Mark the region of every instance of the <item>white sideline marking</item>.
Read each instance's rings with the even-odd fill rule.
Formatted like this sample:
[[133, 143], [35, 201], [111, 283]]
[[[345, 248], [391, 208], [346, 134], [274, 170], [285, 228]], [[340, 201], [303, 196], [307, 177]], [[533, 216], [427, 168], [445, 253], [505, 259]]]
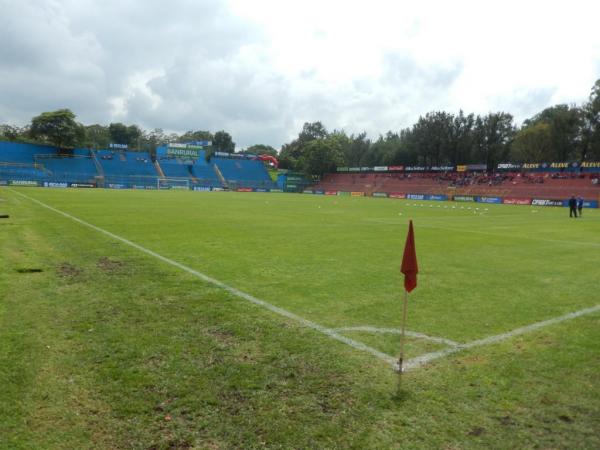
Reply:
[[[362, 331], [367, 332], [378, 333], [401, 334], [401, 330], [396, 328], [381, 328], [369, 326], [356, 326], [352, 327], [347, 327], [335, 328], [334, 330], [339, 332], [350, 331]], [[447, 339], [439, 337], [431, 336], [422, 333], [406, 330], [405, 333], [408, 336], [422, 339], [447, 345], [447, 346], [456, 347], [462, 345], [457, 342]]]
[[366, 345], [342, 335], [330, 329], [281, 308], [259, 299], [189, 267], [161, 255], [140, 245], [80, 219], [46, 204], [40, 201], [12, 189], [9, 190], [37, 204], [54, 212], [130, 246], [140, 251], [186, 272], [218, 287], [234, 295], [273, 312], [277, 314], [295, 321], [309, 328], [313, 329], [334, 339], [350, 346], [356, 349], [364, 351], [392, 365], [395, 363], [395, 358]]
[[502, 334], [487, 337], [454, 347], [418, 356], [407, 361], [404, 366], [407, 370], [417, 368], [434, 360], [470, 348], [492, 344], [498, 342], [520, 335], [551, 325], [600, 311], [600, 304], [595, 306], [570, 313], [558, 317], [524, 326]]
[[[450, 228], [420, 223], [419, 226], [423, 228], [437, 229], [447, 231], [452, 231], [458, 233], [467, 233], [484, 235], [501, 237], [508, 238], [506, 237], [535, 241], [574, 245], [580, 245], [588, 247], [600, 247], [600, 243], [591, 242], [571, 241], [567, 240], [551, 239], [523, 236], [512, 234], [509, 235], [497, 233], [492, 233], [484, 231]], [[507, 227], [511, 227], [510, 223]]]

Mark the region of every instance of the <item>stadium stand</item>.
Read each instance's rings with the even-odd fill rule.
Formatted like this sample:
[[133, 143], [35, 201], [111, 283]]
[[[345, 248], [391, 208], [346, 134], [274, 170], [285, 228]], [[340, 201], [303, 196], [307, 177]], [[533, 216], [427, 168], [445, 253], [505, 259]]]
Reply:
[[137, 186], [141, 187], [150, 186], [155, 187], [157, 183], [158, 174], [149, 154], [145, 152], [117, 151], [107, 150], [98, 150], [93, 153], [101, 167], [105, 185], [117, 185], [127, 187]]
[[220, 158], [213, 158], [212, 162], [217, 166], [230, 188], [273, 188], [274, 184], [265, 167], [263, 162], [259, 160], [234, 159]]
[[600, 186], [597, 173], [570, 172], [500, 173], [493, 174], [483, 173], [454, 173], [346, 173], [326, 174], [313, 189], [363, 192], [367, 195], [377, 192], [392, 193], [396, 192], [420, 194], [463, 195], [508, 197], [537, 197], [563, 199], [575, 194], [591, 200], [597, 200], [600, 194]]
[[[86, 149], [61, 150], [51, 146], [0, 141], [0, 180], [6, 184], [21, 180], [40, 183], [45, 182], [87, 184], [100, 187], [119, 188], [155, 188], [163, 185], [158, 180], [175, 185], [192, 187], [267, 188], [275, 187], [262, 161], [242, 159], [215, 158], [207, 163], [205, 151], [201, 150], [191, 158], [169, 155], [167, 146], [157, 148], [158, 159], [154, 161], [149, 153], [123, 150], [105, 149], [96, 150]], [[222, 166], [217, 168], [216, 161]]]
[[97, 169], [92, 156], [88, 149], [76, 149], [68, 153], [59, 153], [55, 148], [54, 152], [34, 155], [34, 161], [38, 166], [42, 166], [48, 173], [47, 177], [50, 181], [59, 182], [96, 183], [98, 175]]

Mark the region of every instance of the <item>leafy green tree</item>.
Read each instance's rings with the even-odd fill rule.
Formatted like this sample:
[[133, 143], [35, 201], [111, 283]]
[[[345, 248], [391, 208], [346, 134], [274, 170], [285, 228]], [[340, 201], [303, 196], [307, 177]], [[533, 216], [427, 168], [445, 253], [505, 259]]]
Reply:
[[552, 152], [547, 158], [554, 161], [568, 161], [574, 159], [579, 159], [581, 154], [581, 130], [583, 123], [583, 113], [581, 109], [575, 106], [571, 106], [564, 104], [548, 107], [529, 120], [525, 121], [524, 125], [528, 126], [539, 123], [545, 123], [550, 126], [551, 144]]
[[474, 150], [473, 155], [474, 161], [487, 164], [487, 170], [493, 170], [499, 162], [505, 161], [509, 159], [510, 149], [516, 130], [513, 121], [512, 115], [504, 112], [490, 113], [484, 117], [477, 116], [474, 129]]
[[321, 176], [325, 173], [335, 171], [338, 166], [343, 165], [344, 159], [341, 142], [339, 136], [332, 135], [324, 138], [311, 140], [306, 145], [299, 161], [299, 166], [305, 174], [313, 176]]
[[362, 153], [359, 166], [371, 167], [383, 165], [396, 164], [396, 160], [400, 152], [401, 142], [398, 134], [390, 131], [384, 136], [380, 136], [378, 140], [370, 144], [364, 153]]
[[592, 88], [588, 103], [583, 106], [582, 111], [582, 160], [600, 160], [600, 79], [598, 79]]
[[6, 124], [2, 124], [0, 127], [0, 138], [5, 139], [9, 141], [17, 141], [21, 135], [21, 131], [19, 127], [13, 126]]
[[235, 142], [233, 142], [231, 135], [225, 131], [222, 130], [215, 133], [213, 140], [213, 147], [214, 151], [224, 152], [229, 153], [233, 153], [235, 150]]
[[371, 141], [367, 137], [366, 131], [356, 135], [351, 135], [348, 140], [348, 143], [342, 147], [345, 158], [345, 164], [352, 167], [360, 166], [363, 159], [369, 152], [371, 145]]
[[517, 133], [511, 148], [511, 159], [515, 161], [524, 162], [552, 161], [554, 155], [552, 145], [552, 132], [551, 127], [548, 123], [540, 122], [522, 128]]
[[62, 109], [50, 112], [44, 112], [31, 120], [30, 134], [32, 138], [53, 144], [62, 148], [74, 147], [77, 145], [82, 144], [85, 137], [85, 131], [83, 126], [75, 121], [75, 114], [68, 109]]
[[98, 124], [93, 125], [85, 126], [85, 144], [87, 147], [102, 148], [107, 148], [109, 143], [111, 142], [111, 139], [108, 127]]
[[198, 130], [196, 131], [188, 131], [177, 138], [177, 142], [183, 143], [195, 141], [213, 141], [214, 135], [209, 131]]
[[259, 144], [255, 144], [247, 148], [243, 153], [261, 155], [268, 155], [276, 157], [278, 156], [278, 152], [272, 147], [268, 145]]
[[300, 170], [299, 161], [307, 145], [314, 140], [325, 138], [328, 134], [322, 123], [317, 121], [311, 123], [307, 122], [303, 125], [303, 129], [299, 134], [298, 138], [289, 143], [282, 146], [279, 159], [280, 163], [280, 168], [295, 170]]
[[138, 147], [139, 140], [142, 136], [142, 132], [137, 125], [133, 125], [127, 126], [122, 123], [111, 123], [108, 128], [109, 133], [110, 137], [112, 143], [121, 144], [125, 144], [131, 147]]

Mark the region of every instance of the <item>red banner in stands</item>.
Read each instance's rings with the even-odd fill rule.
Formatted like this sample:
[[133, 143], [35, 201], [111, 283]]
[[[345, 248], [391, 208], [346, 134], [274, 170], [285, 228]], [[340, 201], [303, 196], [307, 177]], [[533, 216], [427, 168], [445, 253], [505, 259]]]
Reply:
[[503, 199], [503, 203], [505, 204], [524, 205], [530, 205], [533, 199], [529, 198], [523, 198], [507, 197]]

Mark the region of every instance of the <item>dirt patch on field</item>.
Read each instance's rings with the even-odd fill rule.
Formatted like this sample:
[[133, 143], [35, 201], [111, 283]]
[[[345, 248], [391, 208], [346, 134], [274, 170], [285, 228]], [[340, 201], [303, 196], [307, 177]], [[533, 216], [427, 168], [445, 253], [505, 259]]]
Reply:
[[108, 258], [109, 257], [101, 257], [97, 263], [97, 267], [104, 272], [110, 274], [118, 273], [122, 271], [125, 266], [125, 263], [121, 261]]
[[83, 271], [78, 267], [66, 262], [62, 262], [57, 268], [57, 272], [60, 277], [67, 278], [73, 278], [79, 276]]

